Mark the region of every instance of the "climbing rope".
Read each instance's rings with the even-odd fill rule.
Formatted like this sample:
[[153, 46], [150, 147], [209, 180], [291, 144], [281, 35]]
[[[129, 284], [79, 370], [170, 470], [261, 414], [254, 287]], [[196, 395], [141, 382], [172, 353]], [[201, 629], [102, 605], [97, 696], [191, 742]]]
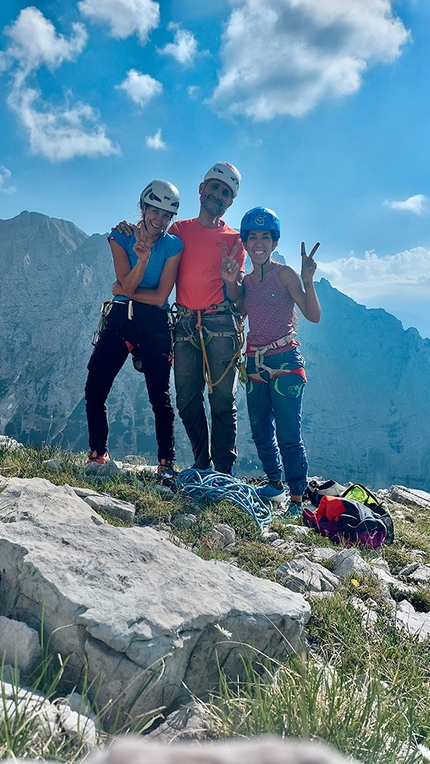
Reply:
[[264, 503], [253, 488], [246, 483], [222, 473], [211, 470], [200, 470], [192, 468], [177, 473], [176, 484], [178, 493], [189, 496], [195, 499], [201, 499], [205, 498], [215, 502], [227, 499], [239, 506], [243, 511], [250, 515], [260, 530], [271, 523], [272, 514], [268, 505]]

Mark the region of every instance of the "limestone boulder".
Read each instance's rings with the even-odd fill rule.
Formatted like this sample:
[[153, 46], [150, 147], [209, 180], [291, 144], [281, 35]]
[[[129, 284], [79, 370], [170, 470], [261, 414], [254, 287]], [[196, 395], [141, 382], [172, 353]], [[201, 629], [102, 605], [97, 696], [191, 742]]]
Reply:
[[390, 499], [400, 504], [412, 506], [425, 509], [430, 509], [430, 493], [422, 490], [409, 488], [401, 485], [394, 485], [390, 487], [389, 492]]
[[231, 676], [241, 674], [243, 666], [241, 658], [249, 644], [268, 655], [282, 659], [289, 651], [301, 649], [304, 642], [304, 628], [311, 610], [302, 596], [272, 582], [254, 577], [227, 563], [201, 560], [190, 551], [171, 544], [167, 533], [140, 527], [114, 527], [105, 522], [68, 486], [54, 486], [46, 479], [0, 478], [0, 615], [23, 622], [38, 631], [42, 619], [51, 637], [52, 650], [69, 657], [66, 669], [71, 683], [79, 689], [79, 681], [85, 674], [100, 707], [108, 706], [123, 719], [130, 715], [131, 719], [159, 707], [170, 708], [184, 697], [184, 688], [201, 697], [218, 682], [218, 664]]

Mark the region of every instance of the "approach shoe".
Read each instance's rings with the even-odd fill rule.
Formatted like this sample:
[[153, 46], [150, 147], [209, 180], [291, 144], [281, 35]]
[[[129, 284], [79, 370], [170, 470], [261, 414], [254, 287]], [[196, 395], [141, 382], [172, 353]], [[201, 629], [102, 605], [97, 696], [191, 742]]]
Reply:
[[165, 459], [161, 459], [158, 465], [157, 470], [157, 478], [160, 482], [165, 483], [174, 482], [176, 478], [176, 473], [174, 469], [174, 463]]
[[278, 488], [274, 486], [269, 482], [261, 486], [255, 488], [257, 495], [263, 500], [268, 500], [275, 503], [280, 502], [284, 502], [286, 497], [286, 493], [284, 488]]
[[302, 517], [302, 502], [297, 502], [290, 500], [286, 509], [286, 510], [279, 515], [280, 519], [295, 518]]
[[104, 465], [110, 461], [110, 458], [107, 452], [100, 455], [96, 451], [90, 452], [89, 451], [88, 458], [86, 465], [89, 465], [95, 463], [99, 465]]

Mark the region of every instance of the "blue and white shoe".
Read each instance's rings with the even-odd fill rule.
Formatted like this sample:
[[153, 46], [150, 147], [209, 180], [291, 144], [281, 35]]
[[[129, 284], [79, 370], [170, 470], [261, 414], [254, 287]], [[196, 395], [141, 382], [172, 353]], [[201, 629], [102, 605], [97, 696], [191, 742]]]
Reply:
[[263, 500], [268, 500], [275, 503], [279, 502], [280, 503], [284, 502], [286, 498], [286, 493], [284, 488], [276, 488], [269, 482], [262, 486], [256, 488], [255, 490], [258, 496]]
[[302, 517], [302, 503], [290, 500], [286, 509], [278, 516], [282, 519]]

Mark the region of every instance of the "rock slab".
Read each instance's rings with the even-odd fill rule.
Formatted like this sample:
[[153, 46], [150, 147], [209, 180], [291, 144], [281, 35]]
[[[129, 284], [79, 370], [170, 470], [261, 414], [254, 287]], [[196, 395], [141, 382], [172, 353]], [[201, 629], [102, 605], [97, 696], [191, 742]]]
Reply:
[[88, 683], [97, 688], [99, 707], [113, 701], [113, 715], [119, 704], [123, 718], [128, 714], [133, 718], [160, 706], [168, 709], [184, 696], [184, 686], [201, 697], [218, 682], [217, 660], [228, 675], [235, 676], [243, 671], [241, 657], [249, 644], [268, 655], [282, 659], [289, 651], [301, 649], [304, 639], [303, 630], [311, 611], [303, 597], [267, 580], [256, 578], [226, 563], [202, 560], [190, 552], [171, 543], [167, 535], [148, 528], [124, 528], [94, 523], [94, 512], [69, 486], [57, 487], [45, 479], [0, 478], [0, 614], [39, 629], [42, 616], [54, 651], [70, 656], [67, 666], [71, 681], [79, 686], [79, 679], [88, 670]]

